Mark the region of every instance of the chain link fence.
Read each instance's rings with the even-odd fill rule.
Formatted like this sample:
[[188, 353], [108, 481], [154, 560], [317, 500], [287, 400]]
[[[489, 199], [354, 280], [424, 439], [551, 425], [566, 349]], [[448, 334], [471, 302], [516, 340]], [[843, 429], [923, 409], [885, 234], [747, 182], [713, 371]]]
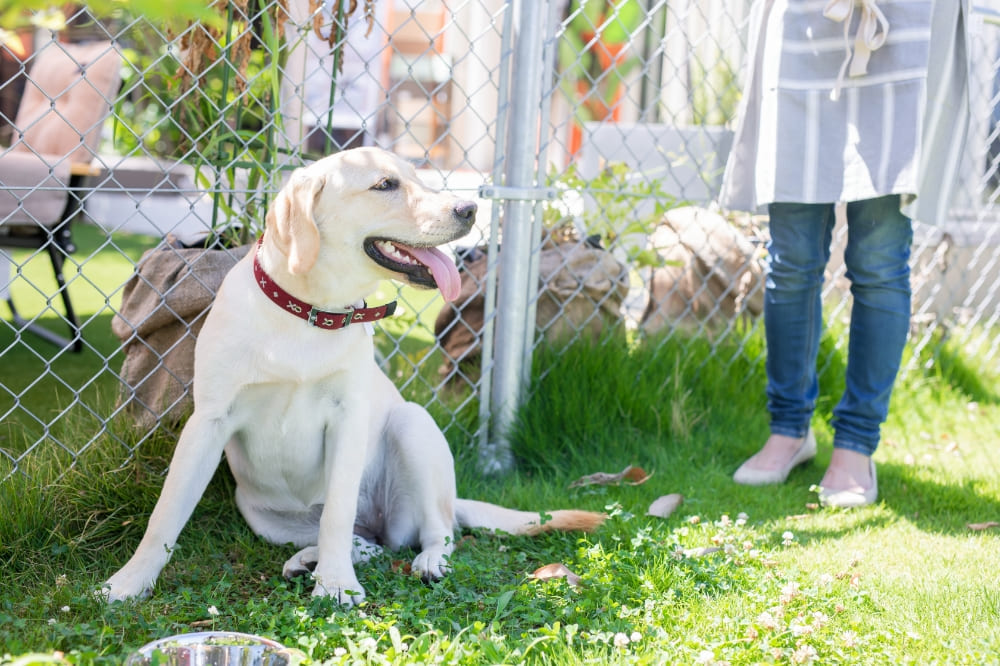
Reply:
[[[408, 397], [426, 405], [451, 438], [479, 446], [487, 467], [506, 465], [503, 432], [523, 391], [533, 351], [539, 344], [597, 337], [616, 328], [654, 344], [708, 338], [723, 362], [754, 354], [760, 323], [765, 218], [720, 213], [714, 206], [739, 98], [749, 1], [504, 2], [500, 0], [333, 2], [238, 0], [218, 5], [218, 22], [168, 31], [122, 8], [110, 18], [79, 11], [57, 27], [51, 15], [26, 14], [23, 26], [5, 29], [0, 99], [0, 291], [9, 306], [0, 331], [0, 480], [78, 464], [90, 449], [112, 450], [123, 463], [154, 433], [174, 429], [187, 411], [193, 341], [219, 280], [263, 226], [264, 211], [291, 168], [330, 152], [360, 145], [379, 145], [412, 160], [427, 183], [481, 203], [475, 232], [450, 248], [463, 272], [462, 296], [450, 305], [433, 293], [384, 284], [373, 300], [400, 299], [402, 313], [382, 323], [376, 337], [380, 363]], [[1000, 230], [996, 203], [1000, 174], [1000, 31], [988, 9], [978, 8], [974, 21], [973, 125], [954, 212], [942, 226], [917, 225], [913, 259], [913, 363], [934, 363], [934, 351], [953, 344], [1000, 373]], [[850, 311], [842, 261], [833, 260], [826, 285], [827, 319], [840, 321]]]

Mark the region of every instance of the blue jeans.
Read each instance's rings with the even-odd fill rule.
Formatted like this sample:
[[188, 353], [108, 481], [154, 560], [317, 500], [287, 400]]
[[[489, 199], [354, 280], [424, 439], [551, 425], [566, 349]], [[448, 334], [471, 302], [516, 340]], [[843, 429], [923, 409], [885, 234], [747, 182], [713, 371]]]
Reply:
[[[879, 443], [881, 426], [887, 416], [891, 390], [898, 371], [909, 328], [911, 298], [908, 263], [912, 238], [912, 222], [901, 212], [899, 195], [847, 203], [848, 234], [845, 262], [853, 296], [845, 392], [833, 412], [834, 446], [871, 456]], [[818, 395], [817, 356], [822, 326], [821, 292], [824, 270], [828, 261], [835, 216], [833, 204], [774, 203], [769, 206], [770, 234], [764, 313], [767, 348], [767, 394], [772, 433], [801, 438], [807, 433]]]

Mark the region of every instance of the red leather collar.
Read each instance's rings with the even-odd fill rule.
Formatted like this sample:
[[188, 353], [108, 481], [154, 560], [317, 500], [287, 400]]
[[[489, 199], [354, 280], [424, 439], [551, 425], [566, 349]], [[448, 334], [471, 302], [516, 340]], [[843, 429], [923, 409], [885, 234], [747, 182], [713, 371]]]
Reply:
[[255, 280], [263, 292], [270, 300], [289, 313], [305, 321], [310, 325], [320, 329], [331, 330], [342, 329], [353, 323], [372, 322], [391, 316], [397, 307], [397, 302], [393, 301], [382, 306], [356, 308], [352, 306], [340, 311], [324, 311], [296, 298], [285, 291], [265, 272], [259, 261], [259, 251], [263, 238], [258, 241], [254, 257], [253, 270]]

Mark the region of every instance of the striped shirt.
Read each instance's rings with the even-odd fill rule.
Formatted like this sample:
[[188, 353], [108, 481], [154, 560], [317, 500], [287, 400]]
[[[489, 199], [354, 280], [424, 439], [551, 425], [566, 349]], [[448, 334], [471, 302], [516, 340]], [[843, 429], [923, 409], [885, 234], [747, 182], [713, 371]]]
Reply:
[[[837, 21], [823, 14], [830, 0], [758, 0], [751, 22], [751, 61], [732, 150], [728, 162], [720, 201], [725, 208], [758, 211], [771, 202], [829, 203], [867, 199], [890, 194], [911, 198], [920, 192], [928, 87], [928, 69], [933, 49], [932, 24], [939, 19], [936, 4], [951, 5], [958, 14], [958, 0], [846, 0], [841, 7], [851, 13], [849, 20]], [[854, 40], [865, 17], [873, 30], [875, 48], [868, 52]], [[859, 66], [866, 55], [867, 67]]]

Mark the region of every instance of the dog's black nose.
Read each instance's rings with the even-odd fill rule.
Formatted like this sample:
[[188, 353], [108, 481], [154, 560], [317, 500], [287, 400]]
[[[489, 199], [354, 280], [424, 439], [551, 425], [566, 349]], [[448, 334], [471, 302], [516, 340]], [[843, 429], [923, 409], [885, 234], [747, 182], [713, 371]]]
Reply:
[[456, 204], [453, 210], [455, 216], [470, 223], [474, 221], [478, 206], [474, 201], [461, 201]]

